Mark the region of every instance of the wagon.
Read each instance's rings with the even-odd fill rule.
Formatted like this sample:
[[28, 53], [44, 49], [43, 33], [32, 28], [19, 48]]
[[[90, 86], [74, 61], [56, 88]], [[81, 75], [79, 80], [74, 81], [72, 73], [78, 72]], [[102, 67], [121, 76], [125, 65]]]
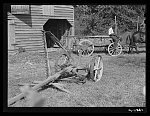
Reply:
[[63, 39], [61, 40], [65, 40], [61, 43], [65, 44], [65, 46], [69, 49], [70, 49], [75, 52], [77, 52], [82, 56], [88, 56], [92, 55], [92, 54], [97, 48], [99, 51], [101, 47], [101, 51], [102, 50], [108, 51], [109, 55], [113, 56], [117, 56], [121, 54], [122, 50], [122, 46], [118, 41], [118, 46], [115, 48], [113, 47], [114, 43], [113, 44], [112, 38], [111, 38], [107, 35], [102, 35], [98, 36], [63, 36]]

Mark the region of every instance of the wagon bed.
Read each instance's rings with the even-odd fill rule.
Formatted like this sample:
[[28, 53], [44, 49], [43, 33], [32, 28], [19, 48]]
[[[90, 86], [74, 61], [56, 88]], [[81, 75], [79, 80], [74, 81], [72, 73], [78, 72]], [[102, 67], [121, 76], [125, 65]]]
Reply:
[[[117, 56], [121, 54], [122, 50], [122, 47], [119, 42], [118, 45], [116, 48], [113, 48], [114, 44], [112, 38], [108, 35], [99, 35], [97, 36], [63, 36], [62, 39], [63, 44], [69, 49], [73, 50], [74, 51], [78, 51], [79, 53], [79, 48], [80, 50], [81, 48], [83, 53], [87, 51], [88, 52], [87, 55], [85, 55], [81, 54], [84, 56], [88, 56], [92, 54], [96, 49], [94, 48], [103, 48], [103, 50], [108, 51], [108, 53], [112, 56]], [[87, 46], [86, 45], [85, 43], [89, 43], [87, 45], [89, 44], [89, 46], [85, 48], [85, 47], [82, 48], [82, 46]], [[80, 48], [78, 47], [81, 46]], [[90, 47], [91, 46], [93, 47]]]
[[81, 41], [81, 40], [86, 39], [90, 40], [94, 45], [94, 47], [103, 47], [108, 46], [111, 42], [112, 39], [108, 36], [110, 35], [101, 35], [99, 36], [63, 36], [62, 39], [64, 45], [70, 49], [73, 45], [72, 46], [73, 42], [75, 42], [76, 40], [77, 44]]

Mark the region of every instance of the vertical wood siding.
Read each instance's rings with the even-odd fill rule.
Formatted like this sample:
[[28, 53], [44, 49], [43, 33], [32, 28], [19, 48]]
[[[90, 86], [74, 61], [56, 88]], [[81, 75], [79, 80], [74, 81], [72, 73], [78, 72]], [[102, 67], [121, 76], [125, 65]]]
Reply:
[[72, 30], [71, 28], [72, 32], [72, 35], [74, 35], [74, 7], [71, 5], [54, 5], [54, 15], [58, 17], [64, 17], [62, 18], [67, 19], [72, 26]]
[[27, 15], [21, 14], [17, 14], [17, 15], [9, 13], [8, 14], [8, 19], [10, 19], [14, 20], [15, 26], [15, 41], [17, 45], [18, 43], [17, 47], [23, 47], [27, 50], [32, 51], [39, 51], [44, 52], [44, 47], [43, 34], [41, 30], [43, 30], [43, 26], [46, 22], [47, 20], [52, 18], [53, 19], [67, 19], [73, 27], [72, 28], [72, 35], [74, 35], [74, 11], [73, 6], [65, 5], [55, 5], [52, 7], [50, 7], [54, 9], [54, 13], [52, 10], [51, 14], [55, 14], [53, 16], [51, 15], [43, 15], [43, 5], [30, 5], [30, 14], [25, 14]]

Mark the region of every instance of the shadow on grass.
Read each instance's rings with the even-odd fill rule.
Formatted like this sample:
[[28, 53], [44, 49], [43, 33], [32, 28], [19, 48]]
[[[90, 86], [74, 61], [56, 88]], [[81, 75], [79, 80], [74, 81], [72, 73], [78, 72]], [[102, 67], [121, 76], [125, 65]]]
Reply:
[[128, 51], [124, 51], [121, 53], [128, 54], [137, 54], [142, 53], [146, 53], [146, 51], [144, 50], [140, 51], [137, 51], [139, 52], [134, 51], [131, 53], [132, 52], [129, 53]]

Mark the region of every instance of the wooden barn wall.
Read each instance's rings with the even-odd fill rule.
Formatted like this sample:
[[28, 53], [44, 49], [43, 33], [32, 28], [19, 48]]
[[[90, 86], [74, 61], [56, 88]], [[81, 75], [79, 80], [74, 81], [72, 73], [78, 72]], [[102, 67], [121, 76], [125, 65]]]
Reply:
[[42, 15], [42, 9], [41, 5], [30, 5], [30, 14], [25, 14], [27, 15], [22, 14], [18, 14], [14, 15], [10, 14], [8, 17], [9, 19], [13, 19], [15, 23], [15, 44], [19, 44], [15, 46], [18, 47], [22, 47], [26, 49], [28, 51], [35, 51], [44, 52], [44, 42], [42, 38], [43, 36], [43, 34], [41, 30], [43, 29], [43, 25], [46, 21], [47, 20], [43, 20]]
[[62, 17], [68, 20], [69, 22], [72, 26], [71, 31], [72, 29], [72, 35], [74, 35], [74, 7], [71, 5], [54, 5], [54, 16], [61, 17]]
[[[35, 51], [44, 52], [44, 42], [42, 38], [43, 36], [43, 34], [41, 30], [43, 30], [43, 26], [49, 18], [50, 19], [67, 19], [71, 24], [74, 28], [74, 25], [73, 7], [69, 7], [64, 5], [60, 7], [59, 5], [55, 5], [54, 8], [54, 16], [43, 15], [43, 10], [42, 5], [30, 5], [30, 14], [25, 14], [27, 15], [21, 14], [14, 15], [10, 13], [9, 12], [8, 19], [14, 20], [15, 24], [15, 43], [18, 44], [17, 47], [22, 47], [26, 49], [27, 50], [31, 51]], [[62, 9], [66, 11], [68, 12], [66, 13], [63, 12], [65, 11], [58, 12]], [[72, 35], [74, 35], [74, 29], [73, 27], [72, 30]], [[71, 14], [68, 14], [69, 13]]]

